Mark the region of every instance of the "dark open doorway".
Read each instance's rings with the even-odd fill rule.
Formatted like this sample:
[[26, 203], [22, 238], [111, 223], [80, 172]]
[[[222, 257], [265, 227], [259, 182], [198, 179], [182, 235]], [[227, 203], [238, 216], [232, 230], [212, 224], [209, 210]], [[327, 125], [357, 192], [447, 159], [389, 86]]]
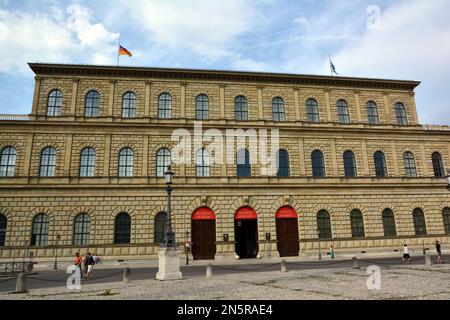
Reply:
[[235, 240], [236, 242], [235, 247], [236, 253], [241, 259], [252, 258], [256, 258], [258, 253], [258, 245], [257, 220], [256, 219], [252, 220], [235, 220]]

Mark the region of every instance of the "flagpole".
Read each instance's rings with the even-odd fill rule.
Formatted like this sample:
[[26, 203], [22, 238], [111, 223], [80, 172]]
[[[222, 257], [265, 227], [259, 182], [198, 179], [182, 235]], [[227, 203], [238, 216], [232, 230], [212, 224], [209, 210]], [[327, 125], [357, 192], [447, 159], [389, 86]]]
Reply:
[[119, 43], [119, 47], [117, 51], [117, 66], [119, 66], [120, 52], [120, 41]]

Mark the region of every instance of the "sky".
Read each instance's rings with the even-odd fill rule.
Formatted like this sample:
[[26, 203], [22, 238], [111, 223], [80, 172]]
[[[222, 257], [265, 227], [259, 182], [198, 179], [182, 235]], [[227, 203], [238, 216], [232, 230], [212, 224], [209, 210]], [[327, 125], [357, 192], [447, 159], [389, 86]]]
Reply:
[[423, 81], [415, 91], [420, 123], [450, 125], [450, 0], [200, 0], [0, 0], [0, 114], [26, 114], [30, 112], [34, 87], [34, 75], [26, 63], [36, 62], [116, 65], [118, 42], [133, 53], [133, 57], [121, 56], [121, 65], [139, 66], [252, 71], [330, 75], [329, 55], [341, 76], [349, 76]]

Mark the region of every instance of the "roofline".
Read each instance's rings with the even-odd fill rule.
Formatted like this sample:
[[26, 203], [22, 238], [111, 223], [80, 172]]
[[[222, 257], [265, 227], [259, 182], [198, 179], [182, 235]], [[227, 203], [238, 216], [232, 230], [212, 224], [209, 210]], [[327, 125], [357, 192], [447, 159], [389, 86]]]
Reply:
[[28, 65], [37, 76], [93, 76], [151, 78], [177, 79], [180, 80], [206, 80], [247, 82], [268, 83], [277, 83], [297, 85], [347, 86], [346, 87], [388, 89], [414, 90], [422, 82], [418, 81], [351, 77], [279, 73], [259, 72], [216, 70], [146, 67], [114, 66], [98, 65], [61, 64], [42, 63], [29, 63]]

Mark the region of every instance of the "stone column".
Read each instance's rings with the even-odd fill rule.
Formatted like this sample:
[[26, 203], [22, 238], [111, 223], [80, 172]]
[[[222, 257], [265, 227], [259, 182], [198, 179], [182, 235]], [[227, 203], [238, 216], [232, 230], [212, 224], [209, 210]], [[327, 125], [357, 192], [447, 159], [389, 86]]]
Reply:
[[330, 97], [329, 92], [330, 94], [330, 89], [325, 89], [325, 100], [327, 115], [327, 120], [328, 122], [332, 122], [333, 121], [331, 107], [330, 101]]
[[302, 115], [302, 111], [300, 107], [299, 96], [299, 88], [294, 88], [294, 105], [296, 117], [295, 120], [298, 121], [302, 121], [303, 119]]
[[187, 83], [185, 82], [181, 82], [180, 85], [181, 85], [180, 102], [180, 118], [186, 119], [186, 89]]
[[383, 95], [385, 108], [386, 123], [390, 124], [388, 123], [394, 122], [391, 119], [391, 115], [390, 110], [391, 112], [391, 106], [389, 104], [388, 92], [384, 92], [384, 97]]
[[144, 117], [151, 117], [150, 110], [150, 104], [151, 86], [152, 82], [150, 81], [146, 81], [145, 84], [145, 93], [144, 112]]
[[304, 143], [303, 138], [298, 138], [299, 151], [300, 169], [300, 175], [302, 176], [306, 176], [306, 166], [304, 152]]
[[73, 134], [71, 134], [67, 136], [66, 143], [65, 157], [63, 175], [66, 176], [70, 176], [70, 171], [72, 152]]
[[220, 119], [223, 120], [225, 119], [225, 85], [221, 85], [219, 86], [220, 92]]
[[23, 175], [25, 176], [29, 176], [30, 174], [30, 168], [32, 160], [33, 146], [34, 134], [32, 133], [27, 134], [26, 150], [23, 168]]
[[105, 177], [109, 177], [110, 175], [110, 166], [111, 146], [111, 135], [105, 135], [104, 162], [103, 174]]
[[[428, 158], [426, 153], [424, 141], [420, 143], [420, 148], [422, 156], [422, 170], [421, 174], [418, 175], [421, 176], [434, 176], [434, 171], [433, 173], [429, 171], [427, 158]], [[431, 158], [431, 155], [430, 156]]]
[[359, 96], [360, 92], [358, 91], [354, 91], [355, 97], [355, 106], [357, 121], [358, 122], [360, 123], [363, 122], [362, 118], [362, 114], [360, 102]]
[[335, 140], [333, 139], [331, 139], [330, 144], [330, 149], [332, 161], [332, 172], [334, 177], [340, 176], [339, 175], [339, 173], [337, 160], [336, 147]]
[[418, 116], [417, 111], [415, 99], [415, 92], [411, 92], [411, 103], [413, 120], [415, 125], [419, 124]]
[[149, 158], [149, 138], [146, 134], [143, 138], [143, 148], [142, 167], [142, 176], [146, 177], [149, 176], [148, 168]]
[[364, 176], [369, 176], [370, 174], [369, 164], [367, 152], [366, 140], [362, 139], [361, 142], [361, 146], [363, 161], [364, 172]]
[[72, 81], [72, 94], [70, 111], [70, 115], [72, 115], [75, 117], [77, 116], [77, 112], [76, 108], [77, 102], [77, 95], [78, 91], [79, 79], [77, 78], [73, 78]]
[[259, 86], [258, 84], [257, 88], [258, 96], [258, 120], [260, 121], [265, 120], [264, 118], [263, 101], [263, 86]]
[[110, 80], [109, 83], [110, 84], [109, 95], [108, 112], [107, 116], [108, 116], [112, 118], [114, 117], [114, 100], [115, 88], [116, 80]]
[[[395, 141], [393, 141], [391, 142], [392, 156], [394, 167], [394, 172], [395, 176], [400, 176], [400, 172], [399, 165], [398, 161], [397, 152]], [[402, 159], [401, 159], [402, 161], [404, 160]]]
[[33, 99], [32, 112], [31, 112], [33, 116], [37, 116], [38, 114], [38, 108], [40, 93], [42, 78], [41, 76], [35, 76], [35, 85]]

